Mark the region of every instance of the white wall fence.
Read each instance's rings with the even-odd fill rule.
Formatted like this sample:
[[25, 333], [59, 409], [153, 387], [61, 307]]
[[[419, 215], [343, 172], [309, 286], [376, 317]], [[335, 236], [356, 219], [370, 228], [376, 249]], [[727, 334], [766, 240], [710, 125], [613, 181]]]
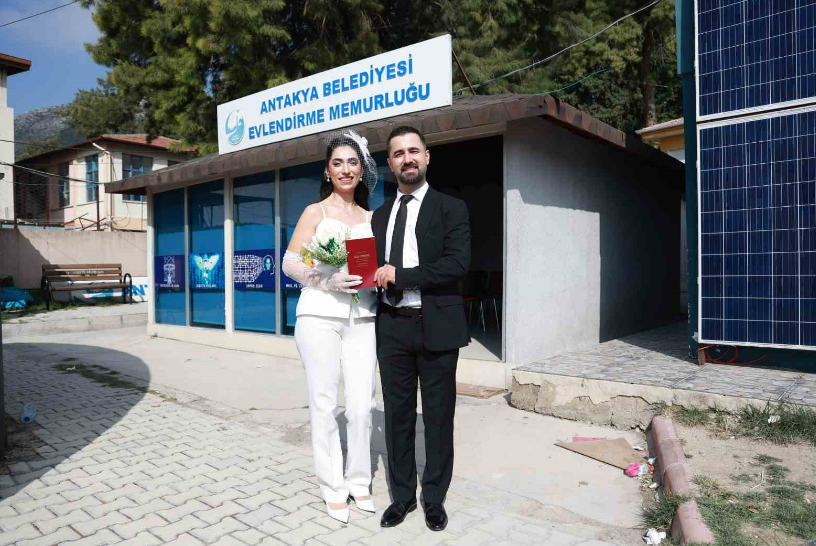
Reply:
[[129, 273], [134, 277], [147, 277], [147, 245], [145, 232], [98, 231], [94, 230], [82, 231], [33, 228], [20, 228], [18, 229], [0, 229], [0, 278], [14, 276], [15, 286], [28, 289], [40, 287], [42, 265], [63, 263], [68, 264], [91, 263], [122, 263], [123, 273]]

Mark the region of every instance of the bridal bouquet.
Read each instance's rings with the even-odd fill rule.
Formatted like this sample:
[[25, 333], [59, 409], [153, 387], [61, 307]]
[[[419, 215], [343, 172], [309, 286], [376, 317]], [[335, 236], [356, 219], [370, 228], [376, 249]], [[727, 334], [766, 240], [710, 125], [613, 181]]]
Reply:
[[[311, 267], [315, 267], [315, 260], [321, 264], [325, 264], [340, 269], [347, 268], [348, 253], [345, 242], [349, 239], [351, 234], [349, 228], [339, 228], [335, 229], [321, 229], [320, 234], [315, 234], [310, 242], [303, 244], [303, 252], [304, 262]], [[359, 296], [354, 293], [353, 300], [359, 303]]]
[[322, 229], [320, 234], [315, 234], [310, 242], [303, 245], [304, 253], [304, 261], [309, 262], [313, 259], [323, 264], [330, 265], [340, 270], [347, 265], [348, 251], [347, 253], [345, 242], [350, 236], [350, 230], [343, 228], [339, 229]]

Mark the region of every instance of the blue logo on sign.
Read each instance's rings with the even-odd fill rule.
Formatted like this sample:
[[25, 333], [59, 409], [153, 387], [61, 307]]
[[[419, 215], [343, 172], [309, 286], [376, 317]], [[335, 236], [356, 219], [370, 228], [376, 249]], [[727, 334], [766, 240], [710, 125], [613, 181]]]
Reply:
[[226, 119], [225, 130], [229, 143], [233, 145], [239, 144], [242, 140], [244, 135], [245, 125], [244, 118], [240, 110], [233, 110]]

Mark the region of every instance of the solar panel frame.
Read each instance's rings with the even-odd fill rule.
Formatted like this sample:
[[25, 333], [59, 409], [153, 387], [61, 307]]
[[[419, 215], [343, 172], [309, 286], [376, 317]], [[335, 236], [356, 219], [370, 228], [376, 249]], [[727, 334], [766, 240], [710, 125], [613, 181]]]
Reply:
[[[739, 115], [751, 115], [781, 108], [792, 108], [816, 104], [816, 0], [694, 0], [695, 117], [698, 122], [712, 121]], [[809, 96], [799, 98], [784, 100], [791, 90], [780, 91], [775, 98], [757, 106], [747, 106], [748, 97], [734, 98], [735, 92], [729, 98], [738, 104], [742, 103], [742, 107], [721, 110], [713, 113], [701, 114], [701, 93], [700, 20], [700, 6], [702, 2], [707, 7], [711, 5], [741, 6], [747, 11], [749, 6], [754, 9], [758, 6], [769, 6], [769, 10], [773, 8], [775, 3], [793, 6], [794, 18], [794, 26], [796, 22], [796, 10], [807, 9], [805, 25], [810, 25], [803, 30], [814, 29], [809, 41], [809, 50], [794, 52], [793, 62], [796, 72], [794, 85], [797, 93], [801, 78], [805, 78]], [[746, 83], [749, 79], [749, 65], [743, 65], [743, 74], [734, 76]], [[799, 76], [799, 55], [804, 56], [803, 62], [808, 72]], [[735, 47], [744, 46], [747, 41], [747, 30], [744, 30], [742, 43], [737, 43]], [[773, 93], [770, 87], [775, 83], [772, 79], [762, 84], [769, 86], [769, 94]], [[794, 41], [802, 31], [795, 29], [791, 33]], [[772, 62], [769, 45], [768, 60], [763, 62]], [[763, 70], [757, 70], [758, 78], [762, 78]], [[769, 26], [774, 13], [769, 11]], [[773, 40], [769, 28], [768, 33], [768, 41]]]
[[[701, 124], [696, 127], [700, 152], [697, 165], [698, 231], [698, 343], [816, 351], [816, 105], [793, 109], [771, 112]], [[703, 132], [715, 128], [743, 126], [745, 132], [751, 123], [769, 119], [767, 141], [759, 140], [755, 142], [742, 141], [746, 147], [744, 165], [737, 163], [729, 168], [745, 169], [745, 272], [745, 295], [733, 298], [726, 295], [726, 259], [743, 255], [739, 252], [731, 253], [726, 252], [726, 236], [730, 235], [736, 239], [736, 234], [726, 230], [727, 215], [728, 211], [743, 212], [738, 209], [727, 209], [725, 192], [743, 189], [738, 186], [725, 190], [725, 173], [722, 178], [722, 190], [703, 190], [708, 184], [705, 178], [704, 163], [709, 159], [703, 157], [707, 150], [717, 148], [707, 148]], [[767, 237], [771, 248], [767, 264], [757, 263], [767, 251], [754, 253], [754, 265], [765, 266], [770, 272], [768, 309], [771, 314], [768, 321], [772, 340], [777, 324], [795, 322], [786, 320], [774, 321], [774, 312], [791, 312], [791, 304], [795, 299], [796, 305], [798, 331], [796, 344], [771, 342], [765, 343], [727, 339], [725, 332], [728, 320], [738, 321], [743, 319], [726, 319], [726, 303], [729, 298], [735, 300], [738, 306], [740, 297], [745, 301], [746, 332], [750, 330], [750, 307], [752, 298], [761, 303], [761, 295], [751, 296], [750, 278], [763, 275], [752, 274], [749, 265], [752, 232], [750, 226], [752, 210], [761, 214], [754, 215], [755, 221], [763, 222], [761, 229], [753, 232], [754, 236]], [[720, 233], [713, 232], [710, 236], [723, 235], [721, 263], [706, 258], [717, 258], [718, 254], [705, 254], [703, 240], [708, 230], [704, 223], [722, 222], [722, 229]], [[793, 206], [781, 203], [776, 207], [770, 206], [750, 209], [749, 188], [759, 189], [755, 196], [758, 200], [773, 200], [775, 196], [784, 201], [786, 191], [790, 192], [794, 190], [785, 186], [795, 186], [796, 195], [786, 197], [793, 200]], [[704, 284], [704, 274], [707, 267], [723, 267], [721, 295], [707, 296], [709, 287]], [[723, 193], [720, 197], [721, 219], [714, 214], [711, 219], [704, 219], [705, 199], [717, 199], [716, 191]], [[704, 320], [719, 320], [723, 322], [721, 339], [705, 336]], [[797, 146], [792, 163], [790, 158], [781, 156], [791, 151], [790, 142], [780, 142], [793, 138], [804, 138], [806, 155], [801, 155]], [[722, 317], [707, 317], [706, 299], [717, 301], [717, 297], [722, 299]], [[726, 159], [726, 145], [719, 147], [721, 154], [719, 160], [714, 153], [711, 158], [724, 172], [726, 161], [740, 158], [733, 154]], [[760, 154], [763, 143], [767, 147], [768, 161], [749, 164], [751, 154]], [[777, 285], [782, 292], [790, 291], [794, 276], [796, 280], [796, 297], [773, 297]], [[751, 167], [755, 168], [754, 176], [759, 180], [766, 176], [770, 178], [770, 184], [749, 185]], [[797, 124], [795, 128], [796, 134], [792, 136], [787, 135], [787, 126], [782, 126], [783, 118], [791, 119]], [[778, 191], [774, 187], [774, 176], [787, 177], [794, 173], [795, 181], [780, 182]], [[771, 131], [777, 118], [781, 135], [777, 144]], [[799, 131], [801, 114], [810, 114], [805, 131]], [[802, 282], [803, 253], [807, 253], [807, 267], [805, 285]], [[793, 261], [797, 270], [796, 275], [785, 274], [785, 269], [793, 267]], [[786, 244], [796, 246], [796, 253], [781, 248]], [[790, 232], [786, 241], [785, 234], [777, 235], [785, 231], [795, 231], [795, 242]], [[778, 235], [780, 243], [780, 252], [773, 252]], [[806, 306], [805, 313], [810, 320], [803, 320], [803, 300]], [[774, 153], [780, 154], [780, 161], [774, 162]], [[704, 198], [703, 191], [709, 191], [713, 196]], [[778, 266], [782, 271], [778, 276], [775, 272]], [[808, 330], [803, 334], [803, 322]], [[766, 246], [766, 242], [762, 240], [759, 245]], [[776, 229], [776, 222], [780, 222], [780, 228]], [[788, 227], [781, 227], [786, 220]], [[803, 344], [805, 337], [810, 344]], [[782, 211], [785, 207], [793, 210]], [[739, 264], [730, 266], [739, 268]]]

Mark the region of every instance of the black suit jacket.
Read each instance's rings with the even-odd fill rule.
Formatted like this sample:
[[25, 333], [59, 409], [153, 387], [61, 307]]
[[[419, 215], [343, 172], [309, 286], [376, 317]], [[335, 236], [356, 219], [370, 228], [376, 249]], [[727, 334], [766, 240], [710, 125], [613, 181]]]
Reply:
[[[466, 346], [469, 342], [468, 324], [465, 316], [459, 284], [469, 271], [470, 259], [470, 231], [468, 211], [464, 201], [439, 192], [429, 187], [421, 205], [416, 226], [416, 233], [420, 266], [396, 269], [396, 289], [401, 290], [417, 289], [421, 290], [423, 343], [426, 349], [432, 351], [446, 351]], [[391, 198], [375, 211], [372, 217], [372, 229], [375, 236], [379, 266], [384, 265], [388, 222], [395, 198]]]

